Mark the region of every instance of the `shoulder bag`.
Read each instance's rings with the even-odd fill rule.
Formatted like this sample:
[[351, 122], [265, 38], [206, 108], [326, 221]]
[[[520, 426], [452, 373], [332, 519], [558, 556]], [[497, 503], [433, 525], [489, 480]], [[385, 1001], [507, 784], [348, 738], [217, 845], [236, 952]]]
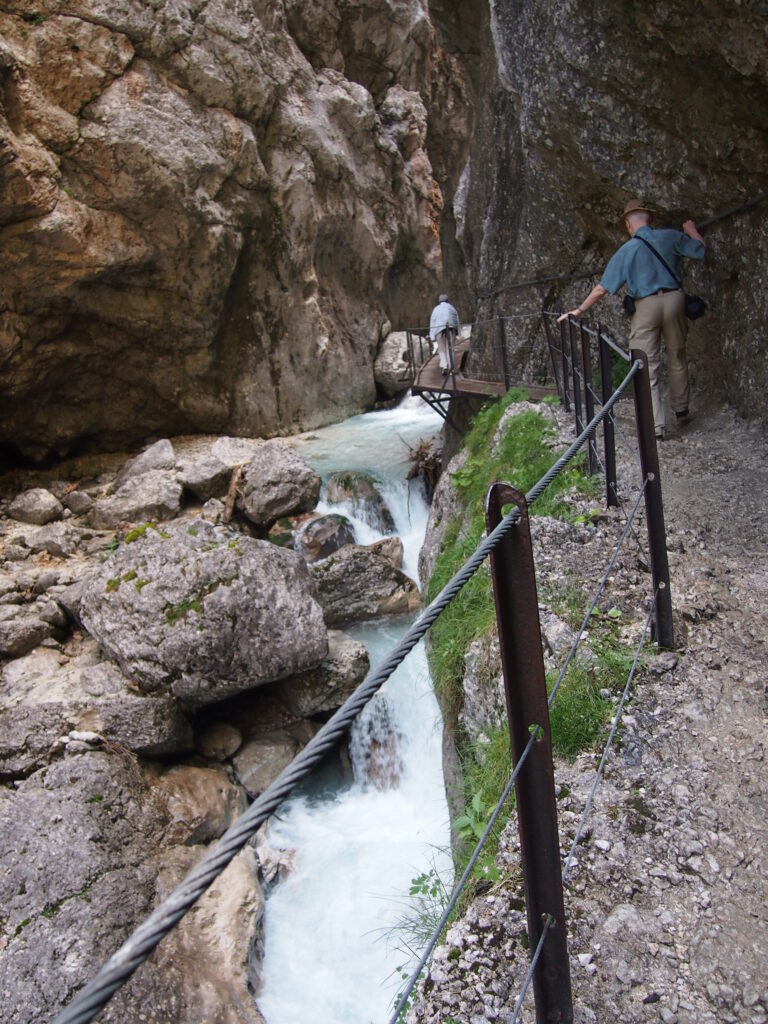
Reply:
[[[705, 314], [707, 305], [703, 299], [695, 295], [689, 295], [684, 292], [685, 310], [686, 317], [690, 320], [696, 320]], [[682, 282], [673, 271], [669, 265], [650, 242], [638, 235], [638, 240], [644, 243], [654, 254], [670, 274], [680, 288], [682, 288]]]

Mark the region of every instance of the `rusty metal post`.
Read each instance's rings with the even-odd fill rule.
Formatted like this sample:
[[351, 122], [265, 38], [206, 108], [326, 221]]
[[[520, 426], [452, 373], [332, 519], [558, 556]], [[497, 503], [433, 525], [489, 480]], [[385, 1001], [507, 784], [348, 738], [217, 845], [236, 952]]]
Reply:
[[[592, 365], [589, 336], [584, 325], [580, 323], [580, 334], [582, 361], [582, 367], [584, 378], [584, 390], [586, 423], [590, 423], [595, 414], [594, 403], [594, 397], [592, 389]], [[588, 440], [588, 473], [593, 476], [597, 471], [598, 462], [595, 441], [595, 432], [591, 431]]]
[[[617, 483], [615, 445], [615, 433], [612, 415], [608, 415], [603, 420], [604, 456], [605, 472], [606, 502], [609, 507], [618, 507]], [[603, 336], [600, 323], [597, 327], [601, 389], [601, 401], [604, 405], [613, 393], [611, 355], [610, 348]]]
[[494, 484], [489, 490], [486, 503], [486, 524], [489, 532], [501, 521], [503, 505], [514, 504], [520, 509], [520, 520], [490, 556], [513, 760], [516, 766], [536, 725], [541, 729], [517, 778], [516, 791], [522, 867], [525, 886], [529, 944], [532, 951], [537, 947], [547, 914], [555, 920], [547, 935], [533, 978], [537, 1024], [572, 1023], [573, 1015], [563, 893], [549, 718], [529, 517], [524, 495], [507, 484]]
[[568, 328], [568, 322], [563, 320], [560, 324], [561, 354], [562, 373], [563, 383], [563, 402], [566, 412], [570, 412], [571, 407], [570, 403], [568, 379], [568, 369], [566, 345], [566, 339]]
[[581, 388], [579, 377], [579, 363], [578, 352], [576, 342], [576, 325], [574, 321], [569, 319], [568, 322], [571, 359], [571, 364], [574, 406], [576, 431], [577, 435], [581, 433], [583, 429], [583, 418]]
[[670, 649], [674, 646], [671, 593], [660, 475], [647, 358], [643, 350], [631, 349], [630, 355], [633, 362], [637, 359], [642, 365], [634, 380], [634, 395], [638, 440], [643, 478], [646, 482], [645, 497], [646, 517], [652, 578], [656, 602], [655, 638], [659, 646]]
[[498, 318], [499, 329], [498, 331], [500, 344], [505, 391], [509, 391], [510, 387], [510, 377], [507, 352], [506, 347], [506, 339], [504, 321], [503, 317]]
[[546, 310], [542, 310], [542, 316], [550, 357], [553, 375], [558, 395], [563, 403], [563, 392], [561, 384], [560, 377], [555, 356], [555, 347], [553, 342], [550, 319], [547, 314]]

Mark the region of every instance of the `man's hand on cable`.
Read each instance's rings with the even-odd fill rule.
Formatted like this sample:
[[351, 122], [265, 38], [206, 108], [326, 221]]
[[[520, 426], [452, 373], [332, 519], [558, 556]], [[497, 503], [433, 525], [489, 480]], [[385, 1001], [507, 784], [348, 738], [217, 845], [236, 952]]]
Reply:
[[558, 317], [556, 322], [558, 323], [568, 318], [572, 317], [576, 318], [582, 314], [584, 309], [580, 306], [569, 311], [564, 313]]

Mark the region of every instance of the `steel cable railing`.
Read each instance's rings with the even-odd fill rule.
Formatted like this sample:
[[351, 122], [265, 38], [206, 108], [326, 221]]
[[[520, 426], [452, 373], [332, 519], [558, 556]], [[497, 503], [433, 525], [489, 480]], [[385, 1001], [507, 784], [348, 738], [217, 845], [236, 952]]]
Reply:
[[[224, 834], [155, 911], [142, 923], [92, 979], [55, 1018], [53, 1024], [87, 1024], [149, 956], [162, 939], [190, 909], [250, 838], [311, 770], [342, 737], [354, 719], [474, 574], [519, 519], [519, 510], [513, 509], [478, 546], [473, 554], [410, 628], [382, 664], [372, 671], [348, 699], [299, 754]], [[579, 452], [597, 426], [608, 414], [640, 369], [641, 363], [635, 362], [605, 405], [549, 470], [525, 496], [531, 505]]]
[[[497, 803], [486, 827], [474, 850], [469, 862], [459, 881], [454, 888], [451, 898], [434, 930], [418, 963], [398, 997], [398, 1002], [387, 1024], [396, 1024], [407, 1005], [413, 991], [467, 882], [483, 848], [521, 770], [537, 736], [541, 730], [536, 726]], [[599, 600], [631, 526], [632, 521], [644, 497], [646, 488], [644, 484], [629, 518], [612, 552], [606, 569], [601, 579], [584, 620], [560, 671], [548, 700], [548, 704], [551, 708], [561, 684]], [[510, 1024], [516, 1020], [535, 966], [533, 962]], [[538, 949], [542, 946], [547, 927], [541, 937]]]

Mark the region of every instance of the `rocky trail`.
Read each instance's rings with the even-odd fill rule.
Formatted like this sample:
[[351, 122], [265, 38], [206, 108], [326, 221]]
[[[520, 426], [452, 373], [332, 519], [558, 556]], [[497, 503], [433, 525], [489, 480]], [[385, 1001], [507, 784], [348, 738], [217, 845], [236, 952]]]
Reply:
[[[669, 438], [660, 449], [677, 650], [647, 657], [635, 683], [569, 875], [565, 898], [576, 1022], [662, 1022], [666, 1024], [763, 1023], [768, 1019], [768, 873], [767, 688], [765, 679], [768, 581], [765, 564], [768, 535], [766, 442], [758, 424], [747, 423], [725, 408], [699, 413], [688, 427]], [[528, 968], [524, 911], [509, 880], [475, 899], [466, 916], [449, 930], [446, 944], [438, 949], [424, 990], [409, 1014], [408, 1022], [508, 1020]], [[600, 755], [590, 753], [555, 765], [562, 853], [570, 849]], [[624, 555], [608, 585], [613, 600], [636, 599], [637, 546]], [[575, 566], [574, 557], [604, 566], [611, 547], [599, 528], [572, 553], [565, 547], [558, 556]], [[505, 830], [498, 858], [515, 873], [517, 834], [514, 819]], [[547, 578], [553, 557], [541, 542], [541, 529], [536, 554], [539, 575]], [[636, 492], [638, 469], [624, 456], [618, 478], [636, 477], [627, 493]], [[634, 432], [628, 408], [618, 414], [628, 437]], [[534, 1020], [532, 996], [529, 992], [520, 1020]]]

